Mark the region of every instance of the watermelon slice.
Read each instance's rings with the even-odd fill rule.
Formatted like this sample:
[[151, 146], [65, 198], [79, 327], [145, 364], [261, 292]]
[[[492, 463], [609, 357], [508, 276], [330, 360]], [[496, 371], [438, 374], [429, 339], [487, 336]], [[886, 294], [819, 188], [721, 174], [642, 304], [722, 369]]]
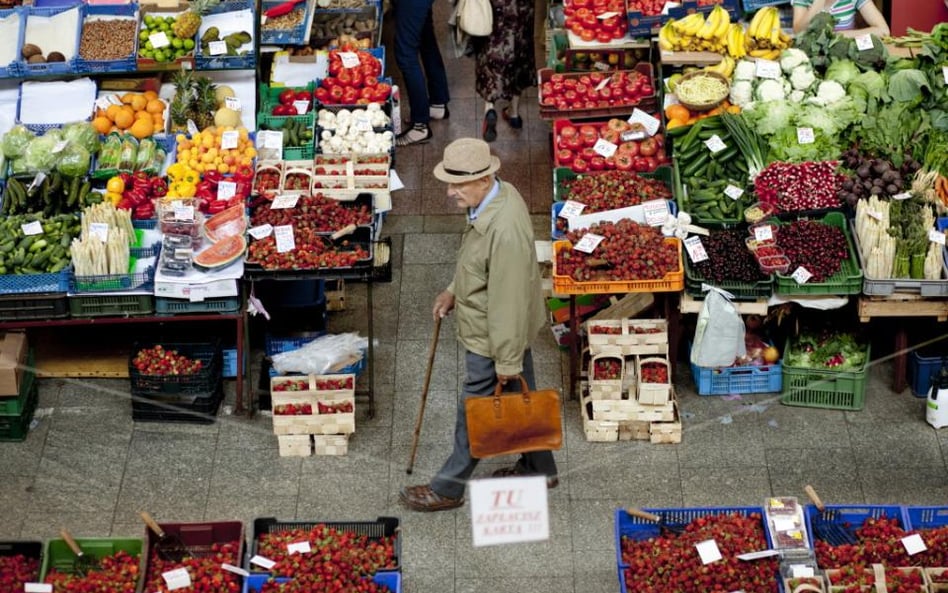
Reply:
[[222, 211], [206, 220], [204, 224], [204, 233], [211, 241], [215, 241], [236, 235], [241, 235], [247, 230], [247, 222], [243, 205], [236, 205]]
[[231, 264], [242, 256], [247, 246], [245, 237], [241, 234], [223, 238], [198, 254], [193, 259], [193, 264], [206, 269], [216, 269], [225, 267]]

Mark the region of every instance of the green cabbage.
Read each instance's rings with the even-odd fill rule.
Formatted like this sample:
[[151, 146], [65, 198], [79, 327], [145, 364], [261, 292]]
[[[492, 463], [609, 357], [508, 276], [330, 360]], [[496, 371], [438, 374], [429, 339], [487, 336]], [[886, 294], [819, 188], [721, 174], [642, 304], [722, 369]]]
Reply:
[[93, 128], [91, 124], [84, 122], [77, 122], [66, 125], [63, 131], [64, 138], [72, 144], [77, 144], [83, 147], [89, 153], [94, 153], [98, 151], [99, 147], [99, 139], [97, 131]]
[[752, 128], [756, 130], [758, 134], [770, 135], [789, 125], [796, 112], [795, 104], [783, 100], [764, 102], [757, 102], [742, 112]]
[[826, 72], [825, 79], [829, 80], [833, 80], [845, 87], [855, 78], [861, 73], [855, 63], [847, 59], [843, 60], [836, 60], [831, 63]]
[[23, 156], [30, 141], [34, 139], [34, 134], [22, 125], [15, 126], [4, 135], [0, 146], [5, 157], [12, 159]]
[[59, 160], [62, 151], [65, 147], [60, 147], [61, 138], [61, 134], [53, 134], [51, 129], [46, 135], [36, 138], [29, 143], [24, 154], [25, 164], [28, 170], [32, 172], [36, 172], [40, 171], [47, 172], [51, 171]]
[[62, 151], [56, 167], [59, 172], [68, 177], [82, 177], [89, 171], [91, 160], [90, 152], [83, 146], [79, 144], [71, 143]]

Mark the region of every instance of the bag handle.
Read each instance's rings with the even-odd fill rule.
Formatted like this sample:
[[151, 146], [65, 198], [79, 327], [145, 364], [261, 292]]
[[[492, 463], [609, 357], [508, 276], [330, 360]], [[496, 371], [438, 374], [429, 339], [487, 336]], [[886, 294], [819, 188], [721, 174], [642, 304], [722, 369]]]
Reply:
[[[530, 391], [526, 381], [522, 374], [518, 374], [517, 377], [521, 384], [521, 393], [525, 394]], [[499, 397], [502, 393], [503, 385], [498, 381], [494, 391], [494, 397]]]
[[[502, 416], [501, 398], [503, 385], [498, 381], [493, 394], [493, 404], [495, 419], [500, 420]], [[522, 390], [520, 394], [512, 394], [508, 393], [507, 395], [522, 395], [528, 414], [530, 410], [530, 401], [529, 388], [523, 375], [519, 374], [517, 376], [520, 381]]]

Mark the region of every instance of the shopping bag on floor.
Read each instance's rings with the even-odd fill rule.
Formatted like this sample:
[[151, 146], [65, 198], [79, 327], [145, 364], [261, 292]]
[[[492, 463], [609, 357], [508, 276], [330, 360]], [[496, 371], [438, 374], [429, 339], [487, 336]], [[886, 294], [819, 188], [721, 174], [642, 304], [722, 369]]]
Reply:
[[465, 401], [468, 437], [472, 457], [481, 459], [511, 454], [560, 449], [562, 444], [562, 425], [559, 393], [554, 390], [530, 391], [524, 378], [519, 376], [522, 393], [503, 393], [501, 383], [497, 384], [493, 395], [468, 397]]
[[691, 363], [700, 367], [713, 368], [732, 366], [737, 358], [745, 356], [746, 350], [744, 338], [745, 328], [742, 318], [731, 301], [733, 295], [723, 290], [705, 285], [708, 292], [697, 321], [695, 335], [690, 357]]

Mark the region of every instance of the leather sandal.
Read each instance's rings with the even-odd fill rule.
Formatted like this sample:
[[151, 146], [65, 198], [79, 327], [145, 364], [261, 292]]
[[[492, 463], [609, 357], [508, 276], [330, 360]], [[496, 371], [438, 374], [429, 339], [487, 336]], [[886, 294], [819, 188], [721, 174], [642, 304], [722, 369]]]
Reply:
[[[498, 478], [509, 477], [518, 477], [522, 476], [537, 475], [526, 473], [517, 466], [513, 466], [511, 467], [503, 468], [496, 470], [492, 473], [492, 477]], [[558, 476], [548, 476], [546, 479], [548, 489], [556, 488], [559, 484]]]
[[504, 107], [502, 111], [502, 116], [505, 121], [509, 124], [511, 128], [519, 130], [523, 128], [523, 120], [521, 116], [515, 116], [511, 117], [510, 112], [508, 107]]
[[429, 485], [408, 486], [401, 490], [400, 497], [401, 501], [412, 510], [425, 512], [429, 512], [453, 509], [461, 506], [465, 503], [463, 497], [455, 499], [442, 496], [433, 491]]

